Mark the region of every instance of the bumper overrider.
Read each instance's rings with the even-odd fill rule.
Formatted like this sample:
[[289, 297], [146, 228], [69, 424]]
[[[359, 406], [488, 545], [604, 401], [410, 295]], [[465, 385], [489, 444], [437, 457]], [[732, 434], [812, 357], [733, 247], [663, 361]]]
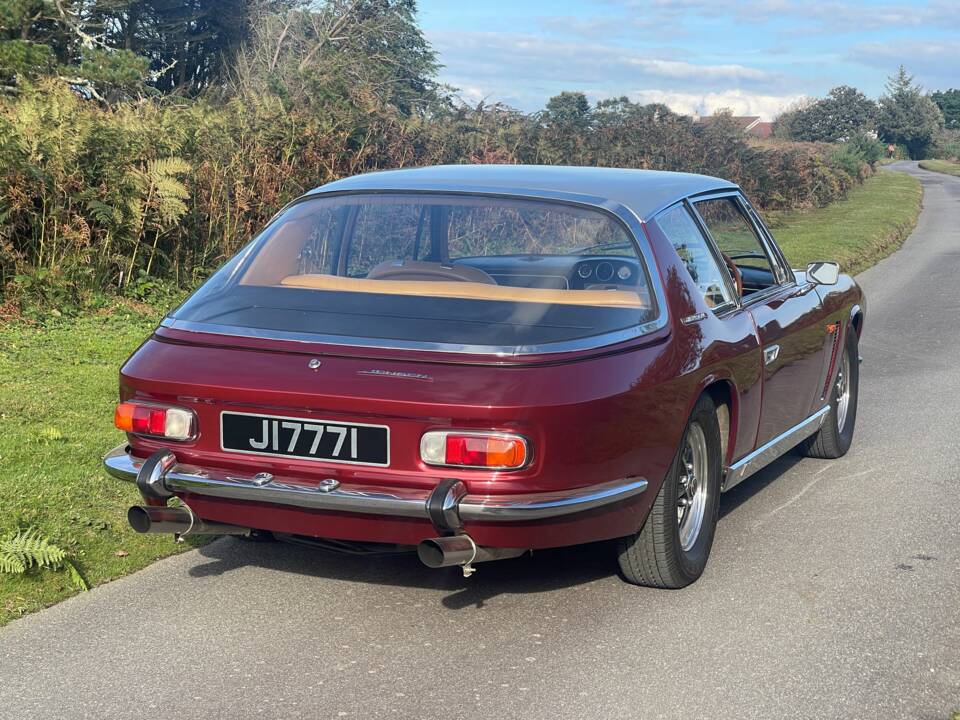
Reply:
[[477, 545], [464, 531], [464, 523], [520, 523], [553, 519], [602, 508], [634, 497], [648, 488], [646, 479], [634, 477], [563, 491], [492, 496], [469, 494], [463, 482], [455, 479], [442, 479], [433, 489], [389, 488], [359, 484], [343, 485], [333, 478], [311, 485], [282, 481], [267, 473], [245, 476], [222, 470], [179, 463], [173, 451], [164, 448], [143, 459], [130, 454], [128, 445], [120, 445], [103, 457], [104, 468], [113, 477], [135, 483], [148, 506], [131, 508], [127, 516], [132, 527], [139, 532], [170, 532], [181, 536], [189, 534], [249, 534], [250, 528], [207, 522], [196, 516], [188, 506], [166, 507], [166, 500], [178, 494], [290, 506], [298, 509], [428, 520], [441, 536], [421, 542], [418, 551], [421, 559], [430, 566], [463, 565], [466, 574], [472, 573], [471, 563], [521, 555], [526, 548], [488, 548]]

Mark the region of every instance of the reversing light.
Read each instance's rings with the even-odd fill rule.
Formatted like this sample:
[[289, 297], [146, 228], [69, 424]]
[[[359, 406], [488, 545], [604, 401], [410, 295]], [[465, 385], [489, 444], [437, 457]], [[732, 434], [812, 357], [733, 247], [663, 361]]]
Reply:
[[512, 470], [524, 467], [529, 459], [529, 450], [526, 439], [520, 436], [506, 433], [492, 433], [453, 431], [433, 431], [425, 433], [422, 437], [420, 445], [421, 458], [424, 463], [432, 465], [505, 470]]
[[196, 425], [194, 413], [187, 409], [177, 407], [131, 402], [122, 402], [116, 407], [114, 421], [115, 426], [119, 429], [131, 433], [181, 441], [191, 439], [195, 434]]

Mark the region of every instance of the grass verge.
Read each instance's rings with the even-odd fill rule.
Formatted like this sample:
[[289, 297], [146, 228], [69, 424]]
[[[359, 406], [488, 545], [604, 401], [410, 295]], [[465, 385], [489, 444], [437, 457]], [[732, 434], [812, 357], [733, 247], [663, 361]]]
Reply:
[[846, 199], [818, 209], [770, 213], [764, 217], [792, 267], [803, 268], [809, 261], [830, 260], [840, 263], [842, 271], [848, 273], [860, 272], [897, 249], [915, 226], [921, 207], [922, 189], [918, 179], [904, 173], [880, 170], [861, 185], [851, 189]]
[[944, 160], [930, 159], [932, 160], [924, 160], [919, 162], [919, 167], [926, 170], [956, 176], [960, 176], [960, 163]]
[[[156, 318], [147, 312], [122, 309], [112, 313], [59, 321], [47, 328], [15, 323], [0, 327], [0, 534], [19, 528], [38, 527], [42, 534], [67, 551], [91, 587], [143, 567], [180, 549], [166, 536], [137, 535], [127, 528], [125, 508], [139, 500], [134, 486], [107, 478], [100, 467], [100, 456], [124, 438], [111, 424], [117, 392], [117, 371], [122, 362], [153, 328]], [[798, 267], [813, 259], [837, 259], [847, 271], [862, 269], [895, 249], [913, 226], [920, 210], [920, 183], [906, 174], [882, 171], [851, 192], [848, 199], [822, 209], [775, 214], [768, 218], [790, 261]], [[0, 574], [0, 624], [77, 593], [65, 572], [33, 571], [19, 576]]]
[[[100, 457], [124, 438], [112, 425], [112, 414], [116, 400], [119, 365], [153, 329], [157, 318], [127, 309], [110, 315], [64, 320], [46, 328], [20, 324], [0, 325], [0, 535], [16, 529], [34, 527], [66, 552], [91, 587], [143, 567], [156, 559], [179, 551], [169, 537], [138, 535], [127, 529], [125, 509], [139, 499], [134, 486], [106, 478], [100, 467]], [[60, 600], [76, 592], [66, 572], [32, 570], [22, 575], [0, 574], [0, 623]]]

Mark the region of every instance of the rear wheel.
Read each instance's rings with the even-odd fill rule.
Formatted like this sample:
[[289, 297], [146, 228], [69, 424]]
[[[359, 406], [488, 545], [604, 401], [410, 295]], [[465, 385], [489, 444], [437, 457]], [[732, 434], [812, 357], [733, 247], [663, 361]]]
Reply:
[[643, 527], [636, 535], [621, 540], [618, 544], [618, 560], [623, 577], [630, 583], [661, 588], [678, 588], [688, 585], [700, 577], [707, 563], [715, 532], [719, 503], [721, 464], [721, 447], [719, 425], [714, 404], [708, 395], [698, 400], [683, 435], [680, 447]]
[[839, 458], [846, 454], [852, 443], [856, 418], [859, 382], [859, 363], [858, 340], [855, 330], [851, 326], [847, 331], [843, 353], [838, 364], [836, 380], [831, 390], [830, 401], [830, 411], [820, 430], [801, 445], [802, 452], [809, 457], [828, 459]]

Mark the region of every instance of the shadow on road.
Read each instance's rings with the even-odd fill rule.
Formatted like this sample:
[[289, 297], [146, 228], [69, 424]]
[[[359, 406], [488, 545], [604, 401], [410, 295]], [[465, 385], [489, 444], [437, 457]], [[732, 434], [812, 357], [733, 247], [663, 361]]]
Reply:
[[[794, 451], [787, 453], [721, 496], [720, 509], [719, 513], [721, 519], [732, 513], [752, 498], [762, 492], [770, 485], [804, 459], [795, 449]], [[722, 524], [718, 528], [718, 533], [722, 532]]]
[[[413, 552], [388, 555], [359, 556], [280, 542], [253, 543], [234, 538], [223, 538], [198, 550], [207, 562], [190, 567], [189, 574], [197, 578], [221, 575], [243, 567], [253, 566], [280, 572], [351, 582], [418, 588], [445, 592], [440, 603], [448, 609], [483, 608], [487, 601], [500, 595], [543, 593], [587, 584], [616, 577], [617, 571], [613, 542], [603, 542], [580, 546], [539, 551], [517, 559], [480, 564], [476, 568], [483, 581], [477, 582], [463, 577], [459, 568], [435, 570], [424, 567]], [[721, 497], [720, 517], [724, 518], [738, 510], [802, 459], [791, 452]], [[717, 530], [722, 538], [723, 522]]]
[[520, 558], [477, 565], [477, 573], [483, 577], [480, 583], [463, 577], [459, 568], [432, 570], [422, 565], [414, 553], [374, 556], [356, 556], [280, 542], [254, 544], [233, 538], [224, 538], [200, 549], [200, 554], [210, 561], [190, 568], [190, 575], [194, 577], [217, 576], [245, 566], [256, 566], [276, 571], [335, 580], [448, 591], [440, 602], [449, 609], [456, 610], [468, 607], [482, 608], [488, 599], [504, 594], [538, 593], [567, 588], [611, 577], [616, 570], [611, 543], [602, 543], [537, 552]]

